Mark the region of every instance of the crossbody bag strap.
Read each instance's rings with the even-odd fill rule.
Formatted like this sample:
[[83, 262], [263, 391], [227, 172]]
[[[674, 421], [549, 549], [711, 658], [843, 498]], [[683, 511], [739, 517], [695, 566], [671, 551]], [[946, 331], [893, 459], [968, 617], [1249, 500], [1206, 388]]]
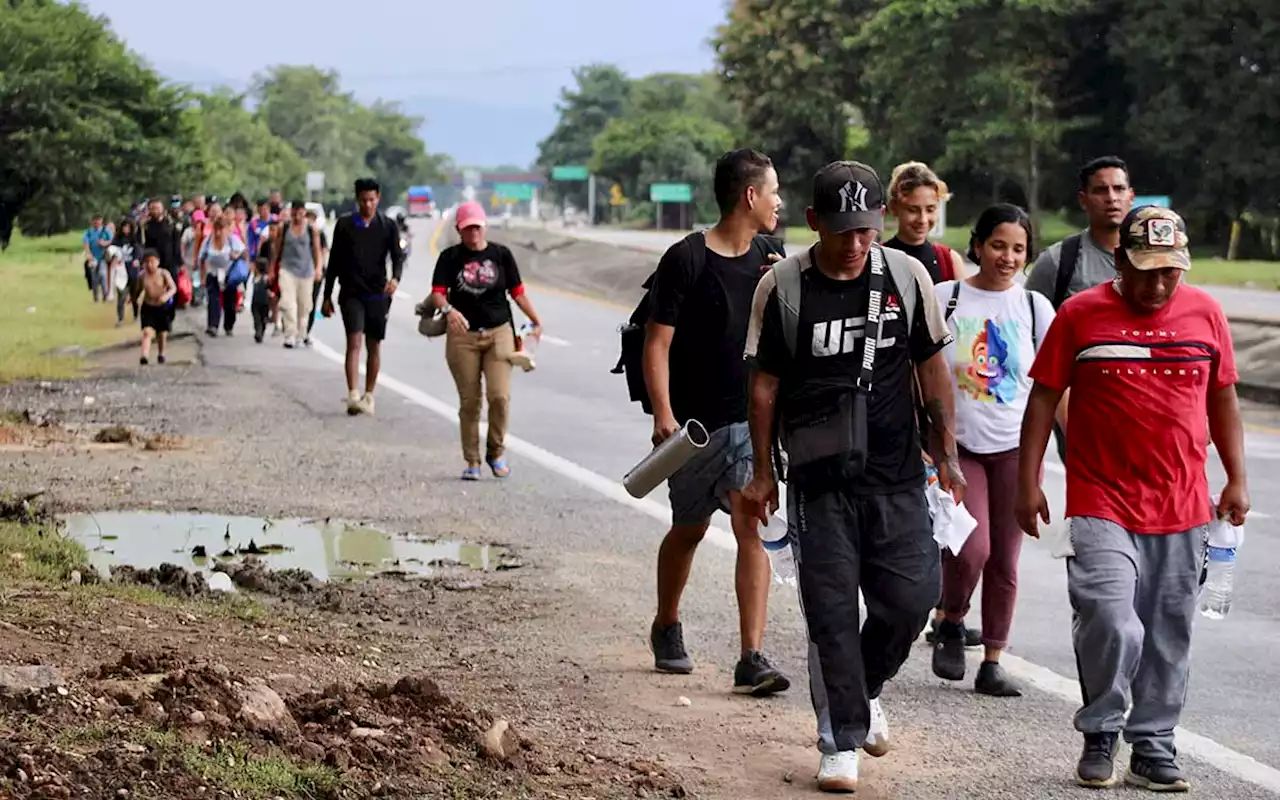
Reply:
[[884, 258], [881, 248], [877, 245], [873, 245], [869, 254], [871, 271], [868, 312], [866, 331], [868, 335], [874, 329], [874, 337], [870, 335], [865, 336], [864, 351], [861, 370], [858, 380], [858, 391], [869, 393], [872, 387], [873, 371], [877, 348], [883, 333], [883, 319], [882, 310], [885, 267]]

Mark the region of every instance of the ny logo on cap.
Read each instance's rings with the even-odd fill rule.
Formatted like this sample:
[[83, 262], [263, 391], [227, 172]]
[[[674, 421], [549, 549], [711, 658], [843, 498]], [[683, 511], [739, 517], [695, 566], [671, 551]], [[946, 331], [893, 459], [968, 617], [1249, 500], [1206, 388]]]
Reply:
[[846, 213], [855, 211], [864, 212], [869, 210], [866, 204], [867, 188], [859, 181], [846, 181], [839, 191], [841, 203], [840, 213]]
[[1176, 247], [1176, 224], [1171, 220], [1158, 218], [1149, 220], [1147, 228], [1147, 245], [1155, 247]]

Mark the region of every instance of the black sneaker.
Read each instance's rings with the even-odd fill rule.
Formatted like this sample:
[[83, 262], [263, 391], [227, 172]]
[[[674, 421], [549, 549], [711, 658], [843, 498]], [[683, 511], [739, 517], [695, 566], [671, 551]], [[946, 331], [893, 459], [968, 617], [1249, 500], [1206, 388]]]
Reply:
[[975, 679], [974, 688], [976, 693], [998, 697], [1021, 697], [1022, 693], [1019, 687], [998, 662], [984, 660]]
[[217, 329], [212, 328], [208, 328], [205, 332], [207, 337], [212, 338], [217, 338], [218, 334]]
[[1114, 733], [1084, 734], [1084, 747], [1077, 766], [1077, 784], [1090, 788], [1107, 788], [1115, 785], [1114, 761], [1117, 750], [1118, 734]]
[[[982, 632], [980, 628], [971, 628], [965, 627], [965, 648], [971, 648], [980, 647]], [[937, 639], [938, 618], [935, 617], [930, 619], [925, 635], [926, 642], [930, 644], [935, 644]]]
[[735, 671], [733, 693], [744, 694], [756, 697], [762, 697], [785, 691], [790, 687], [789, 679], [770, 664], [764, 654], [758, 651], [749, 651], [736, 665]]
[[162, 365], [166, 363], [166, 356], [162, 354], [157, 356], [157, 363]]
[[148, 365], [148, 358], [144, 356], [142, 356], [139, 360], [139, 364], [142, 365]]
[[1129, 768], [1125, 777], [1126, 783], [1152, 791], [1163, 792], [1187, 792], [1191, 788], [1174, 759], [1153, 759], [1136, 756], [1131, 756]]
[[693, 664], [685, 649], [681, 624], [677, 622], [661, 628], [656, 622], [652, 626], [650, 639], [655, 661], [655, 671], [673, 674], [690, 674], [693, 670]]
[[932, 670], [935, 675], [946, 680], [957, 681], [964, 680], [966, 665], [963, 624], [950, 623], [944, 620], [939, 626], [932, 657]]

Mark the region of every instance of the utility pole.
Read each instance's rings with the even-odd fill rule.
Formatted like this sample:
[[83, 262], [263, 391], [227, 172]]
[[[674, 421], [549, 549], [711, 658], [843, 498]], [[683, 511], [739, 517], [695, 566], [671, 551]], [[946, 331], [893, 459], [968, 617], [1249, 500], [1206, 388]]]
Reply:
[[588, 194], [588, 225], [595, 225], [596, 193], [596, 177], [594, 173], [588, 175], [588, 184], [587, 188]]

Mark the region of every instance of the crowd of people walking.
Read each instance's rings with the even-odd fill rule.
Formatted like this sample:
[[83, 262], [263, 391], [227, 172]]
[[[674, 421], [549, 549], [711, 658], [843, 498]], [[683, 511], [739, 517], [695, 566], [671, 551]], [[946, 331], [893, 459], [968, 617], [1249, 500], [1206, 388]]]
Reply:
[[[710, 434], [709, 443], [667, 481], [673, 520], [657, 556], [657, 609], [648, 633], [656, 671], [686, 675], [696, 668], [685, 643], [679, 606], [697, 548], [717, 511], [727, 512], [738, 547], [735, 577], [741, 644], [732, 691], [758, 697], [788, 691], [792, 680], [770, 662], [763, 649], [771, 567], [758, 533], [778, 509], [780, 480], [788, 484], [786, 517], [808, 637], [808, 678], [816, 720], [821, 791], [850, 792], [858, 786], [859, 753], [886, 756], [893, 741], [882, 696], [927, 625], [933, 674], [953, 682], [967, 677], [969, 648], [981, 647], [974, 692], [1016, 699], [1023, 689], [1000, 661], [1011, 639], [1023, 535], [1038, 537], [1051, 515], [1041, 486], [1045, 453], [1053, 437], [1066, 471], [1069, 544], [1066, 566], [1082, 704], [1073, 721], [1084, 741], [1075, 776], [1084, 787], [1111, 786], [1119, 736], [1133, 745], [1125, 781], [1155, 791], [1186, 791], [1173, 736], [1186, 697], [1192, 622], [1212, 519], [1242, 525], [1249, 509], [1233, 350], [1226, 317], [1212, 296], [1183, 282], [1192, 265], [1187, 225], [1173, 209], [1135, 205], [1128, 166], [1115, 156], [1096, 159], [1080, 168], [1078, 198], [1089, 227], [1038, 254], [1032, 223], [1023, 209], [1000, 202], [979, 214], [964, 254], [929, 239], [949, 190], [925, 163], [897, 166], [886, 186], [874, 168], [854, 161], [834, 161], [815, 174], [806, 219], [818, 241], [788, 255], [773, 236], [781, 204], [777, 172], [765, 153], [740, 148], [718, 160], [713, 181], [720, 220], [667, 249], [624, 333], [622, 361], [632, 395], [652, 416], [654, 447], [696, 419]], [[355, 184], [355, 209], [336, 220], [331, 243], [319, 216], [300, 201], [286, 207], [277, 192], [251, 208], [243, 197], [151, 200], [115, 226], [96, 216], [84, 236], [85, 280], [96, 301], [115, 301], [118, 325], [129, 307], [144, 329], [141, 363], [156, 342], [161, 363], [176, 307], [205, 304], [207, 337], [232, 336], [247, 293], [258, 343], [271, 331], [288, 348], [309, 346], [315, 314], [343, 318], [348, 414], [372, 414], [388, 315], [406, 264], [405, 230], [379, 210], [379, 184], [364, 178]], [[505, 450], [513, 354], [521, 347], [509, 300], [530, 320], [528, 335], [540, 338], [542, 326], [510, 249], [488, 240], [484, 208], [466, 202], [453, 215], [460, 242], [440, 253], [420, 314], [437, 320], [458, 394], [464, 480], [510, 475]], [[926, 494], [932, 479], [977, 521], [958, 552], [938, 549]], [[1211, 436], [1228, 479], [1212, 505], [1205, 469]], [[966, 622], [981, 582], [981, 628]], [[488, 403], [488, 436], [482, 447], [479, 431], [483, 401]], [[897, 232], [881, 243], [890, 212]]]
[[[1125, 781], [1156, 792], [1188, 790], [1172, 739], [1186, 694], [1191, 629], [1210, 520], [1242, 524], [1249, 509], [1232, 345], [1224, 313], [1210, 295], [1182, 281], [1191, 264], [1186, 223], [1171, 209], [1134, 205], [1127, 165], [1116, 157], [1099, 158], [1081, 168], [1078, 198], [1090, 226], [1038, 255], [1028, 214], [1014, 205], [995, 204], [979, 215], [964, 255], [928, 239], [947, 187], [924, 163], [900, 164], [885, 187], [875, 169], [853, 161], [834, 162], [815, 175], [806, 219], [818, 242], [786, 257], [760, 244], [778, 222], [778, 176], [766, 154], [744, 149], [725, 154], [715, 169], [719, 223], [676, 243], [665, 253], [628, 330], [643, 330], [642, 356], [619, 365], [642, 375], [643, 390], [631, 394], [651, 406], [655, 446], [695, 419], [710, 432], [710, 441], [668, 481], [673, 517], [657, 558], [657, 610], [649, 635], [657, 671], [682, 674], [693, 671], [678, 610], [694, 554], [716, 510], [728, 512], [738, 546], [736, 582], [742, 645], [733, 690], [758, 697], [787, 690], [791, 682], [762, 653], [770, 568], [757, 531], [778, 509], [778, 481], [786, 481], [788, 531], [809, 639], [809, 684], [817, 721], [820, 790], [851, 793], [858, 785], [859, 751], [878, 757], [890, 752], [890, 727], [881, 696], [927, 624], [933, 674], [955, 682], [966, 677], [968, 647], [983, 649], [973, 688], [980, 694], [1016, 699], [1023, 689], [1000, 663], [1011, 637], [1023, 535], [1038, 536], [1051, 517], [1041, 487], [1045, 449], [1056, 434], [1067, 474], [1068, 582], [1083, 704], [1074, 721], [1084, 741], [1075, 779], [1085, 787], [1111, 786], [1120, 734], [1133, 746]], [[926, 496], [930, 479], [965, 507], [977, 524], [957, 553], [938, 549]], [[1228, 476], [1219, 501], [1211, 506], [1205, 469], [1210, 435]], [[967, 626], [971, 597], [982, 582], [981, 628]], [[897, 234], [880, 244], [889, 211], [897, 221]]]

